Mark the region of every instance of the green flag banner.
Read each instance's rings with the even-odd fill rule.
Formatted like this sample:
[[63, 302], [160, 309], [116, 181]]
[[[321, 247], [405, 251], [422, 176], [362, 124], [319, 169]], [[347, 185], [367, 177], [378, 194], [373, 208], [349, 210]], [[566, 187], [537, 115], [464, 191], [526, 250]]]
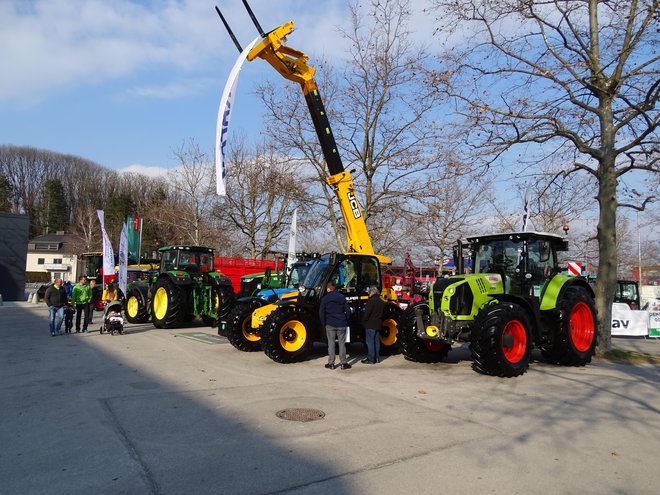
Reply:
[[140, 260], [140, 250], [142, 226], [142, 218], [137, 216], [128, 216], [126, 224], [127, 226], [128, 250], [128, 262], [131, 263], [138, 264]]

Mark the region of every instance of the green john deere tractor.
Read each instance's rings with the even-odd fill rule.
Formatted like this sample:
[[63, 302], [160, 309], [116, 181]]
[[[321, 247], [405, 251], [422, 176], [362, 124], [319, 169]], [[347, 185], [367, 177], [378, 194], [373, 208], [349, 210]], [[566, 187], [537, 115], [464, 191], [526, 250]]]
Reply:
[[213, 249], [199, 246], [172, 246], [159, 249], [161, 257], [159, 272], [147, 282], [134, 285], [127, 290], [126, 307], [127, 320], [132, 323], [148, 322], [149, 317], [157, 328], [168, 328], [175, 327], [199, 317], [208, 325], [212, 325], [227, 314], [233, 305], [235, 298], [230, 279], [220, 273], [214, 272], [213, 259]]
[[435, 282], [428, 301], [413, 306], [407, 310], [399, 336], [404, 356], [410, 360], [421, 362], [438, 362], [443, 360], [455, 342], [469, 342], [475, 371], [485, 374], [506, 377], [521, 376], [528, 368], [532, 349], [535, 345], [549, 361], [563, 365], [582, 366], [590, 362], [597, 342], [596, 315], [593, 290], [584, 278], [561, 275], [556, 252], [568, 250], [567, 241], [556, 235], [536, 232], [520, 232], [472, 237], [467, 239], [473, 274], [464, 273], [464, 244], [459, 240], [454, 252], [458, 274]]

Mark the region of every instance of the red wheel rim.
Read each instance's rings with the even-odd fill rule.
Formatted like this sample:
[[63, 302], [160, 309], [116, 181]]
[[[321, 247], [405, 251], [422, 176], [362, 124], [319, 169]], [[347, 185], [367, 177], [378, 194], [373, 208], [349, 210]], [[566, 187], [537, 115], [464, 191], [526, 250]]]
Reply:
[[588, 351], [594, 341], [595, 330], [592, 312], [589, 306], [583, 302], [578, 302], [572, 309], [570, 317], [570, 335], [574, 346], [578, 351], [583, 352]]
[[[516, 363], [522, 359], [526, 351], [527, 337], [524, 325], [519, 320], [513, 320], [508, 322], [504, 328], [502, 335], [502, 350], [505, 358], [512, 363]], [[512, 336], [512, 342], [510, 346], [505, 345], [506, 336]]]

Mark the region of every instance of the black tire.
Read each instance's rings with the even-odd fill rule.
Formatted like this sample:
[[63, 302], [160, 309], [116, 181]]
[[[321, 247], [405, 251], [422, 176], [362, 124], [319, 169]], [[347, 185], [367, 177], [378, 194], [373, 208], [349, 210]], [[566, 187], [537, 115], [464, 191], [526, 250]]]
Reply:
[[592, 297], [588, 292], [580, 288], [568, 288], [557, 306], [559, 313], [556, 325], [557, 330], [552, 346], [542, 349], [542, 355], [549, 361], [568, 366], [584, 366], [590, 362], [594, 354], [597, 343], [596, 308]]
[[429, 318], [430, 312], [428, 303], [419, 303], [412, 306], [408, 307], [404, 313], [401, 328], [399, 334], [399, 339], [402, 352], [405, 358], [411, 361], [426, 363], [434, 363], [443, 361], [451, 349], [451, 346], [438, 341], [421, 339], [417, 336], [416, 327], [416, 318], [415, 309], [418, 308], [422, 313], [425, 325], [429, 325]]
[[400, 336], [400, 329], [403, 319], [403, 310], [397, 305], [390, 303], [386, 303], [383, 312], [383, 318], [382, 327], [380, 332], [381, 348], [381, 354], [386, 355], [393, 355], [401, 353]]
[[186, 302], [186, 293], [184, 289], [177, 285], [167, 277], [161, 277], [152, 288], [151, 307], [152, 321], [155, 327], [160, 328], [170, 328], [178, 326], [183, 322], [187, 314]]
[[247, 302], [240, 302], [236, 304], [230, 313], [226, 330], [226, 336], [230, 343], [237, 349], [244, 352], [252, 352], [261, 350], [261, 337], [258, 332], [251, 332], [251, 317], [254, 310], [262, 305], [257, 301], [251, 301]]
[[527, 370], [530, 362], [532, 345], [531, 324], [527, 312], [517, 304], [509, 303], [500, 303], [485, 308], [479, 312], [472, 327], [470, 348], [473, 358], [473, 370], [484, 374], [505, 377], [514, 377], [524, 374]]
[[261, 346], [267, 356], [278, 363], [291, 363], [303, 361], [306, 357], [314, 340], [311, 315], [301, 307], [293, 305], [277, 307], [266, 319], [261, 331]]
[[135, 324], [148, 322], [149, 318], [149, 309], [146, 302], [138, 290], [129, 291], [125, 306], [125, 313], [127, 321]]
[[236, 303], [236, 297], [232, 287], [230, 286], [219, 286], [214, 288], [212, 292], [213, 296], [212, 307], [217, 316], [216, 320], [227, 318]]

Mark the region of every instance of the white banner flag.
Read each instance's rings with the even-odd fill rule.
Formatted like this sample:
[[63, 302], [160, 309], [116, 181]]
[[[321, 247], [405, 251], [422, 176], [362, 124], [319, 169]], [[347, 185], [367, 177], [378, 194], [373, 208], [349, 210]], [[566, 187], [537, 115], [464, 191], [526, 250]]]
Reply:
[[524, 199], [523, 216], [523, 218], [522, 231], [525, 232], [527, 227], [529, 211], [529, 204], [530, 200], [531, 192], [529, 188], [527, 188]]
[[295, 209], [293, 215], [291, 225], [289, 242], [287, 262], [287, 272], [297, 260], [296, 253], [297, 222], [297, 209]]
[[128, 253], [128, 233], [126, 224], [124, 223], [122, 227], [119, 244], [118, 263], [118, 287], [125, 298], [126, 296], [127, 275]]
[[104, 221], [104, 214], [103, 210], [97, 210], [97, 214], [101, 225], [103, 244], [103, 279], [101, 282], [104, 283], [107, 277], [114, 277], [115, 273], [114, 266], [114, 252], [105, 228]]
[[217, 122], [215, 150], [215, 158], [217, 189], [217, 195], [226, 195], [225, 178], [226, 174], [225, 159], [225, 148], [227, 140], [228, 129], [232, 111], [238, 77], [240, 71], [248, 53], [261, 38], [259, 35], [241, 52], [234, 65], [224, 88], [220, 103]]

